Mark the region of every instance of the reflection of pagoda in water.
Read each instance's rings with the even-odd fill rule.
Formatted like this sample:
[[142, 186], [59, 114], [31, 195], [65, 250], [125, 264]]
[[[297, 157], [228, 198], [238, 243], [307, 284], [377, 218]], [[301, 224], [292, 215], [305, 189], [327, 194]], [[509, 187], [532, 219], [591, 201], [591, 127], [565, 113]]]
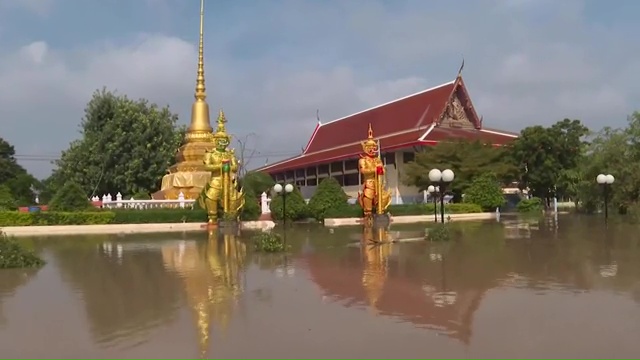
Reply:
[[162, 247], [162, 255], [165, 266], [177, 272], [183, 280], [187, 297], [190, 307], [193, 311], [198, 333], [200, 355], [205, 358], [209, 343], [209, 339], [213, 324], [218, 324], [221, 330], [226, 329], [243, 288], [242, 271], [245, 265], [246, 251], [246, 245], [230, 234], [221, 235], [222, 239], [218, 238], [217, 232], [210, 232], [208, 243], [188, 242], [184, 241], [177, 244]]

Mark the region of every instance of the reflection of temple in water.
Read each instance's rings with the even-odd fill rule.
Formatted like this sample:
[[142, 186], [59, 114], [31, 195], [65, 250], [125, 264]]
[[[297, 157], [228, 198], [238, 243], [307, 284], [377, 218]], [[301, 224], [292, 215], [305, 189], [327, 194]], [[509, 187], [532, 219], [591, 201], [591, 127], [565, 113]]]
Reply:
[[404, 261], [411, 249], [389, 241], [389, 233], [386, 229], [364, 227], [360, 254], [350, 253], [348, 259], [340, 261], [319, 253], [309, 254], [307, 258], [311, 279], [323, 289], [326, 295], [345, 302], [346, 307], [364, 303], [378, 314], [400, 317], [417, 325], [437, 330], [465, 343], [470, 340], [472, 317], [480, 302], [485, 291], [491, 287], [480, 284], [476, 287], [443, 282], [445, 275], [442, 270], [443, 259], [441, 254], [432, 254], [424, 257], [427, 265], [417, 268], [414, 264]]
[[198, 334], [200, 355], [205, 358], [209, 345], [209, 340], [213, 325], [217, 324], [222, 331], [226, 329], [243, 288], [242, 271], [245, 265], [246, 251], [246, 245], [231, 234], [220, 235], [219, 240], [217, 231], [209, 233], [209, 240], [205, 243], [186, 241], [162, 247], [162, 255], [165, 266], [179, 274], [183, 281], [188, 303], [193, 312]]

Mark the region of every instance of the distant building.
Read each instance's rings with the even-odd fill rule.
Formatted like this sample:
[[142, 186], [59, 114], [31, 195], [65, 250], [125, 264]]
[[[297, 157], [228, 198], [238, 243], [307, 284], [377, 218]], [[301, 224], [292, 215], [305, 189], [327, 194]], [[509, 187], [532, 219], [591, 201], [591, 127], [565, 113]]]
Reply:
[[499, 146], [512, 141], [519, 136], [514, 133], [486, 128], [474, 108], [462, 77], [458, 76], [455, 80], [327, 123], [318, 123], [303, 153], [295, 157], [262, 167], [257, 170], [267, 172], [278, 182], [294, 183], [300, 187], [304, 195], [309, 196], [321, 180], [330, 176], [335, 178], [344, 188], [348, 195], [355, 197], [360, 186], [360, 179], [357, 162], [362, 151], [360, 142], [367, 138], [368, 123], [372, 124], [375, 138], [380, 140], [381, 153], [386, 164], [387, 184], [393, 191], [392, 204], [419, 202], [423, 197], [416, 188], [403, 185], [400, 180], [406, 163], [412, 161], [420, 148], [456, 139], [487, 142]]

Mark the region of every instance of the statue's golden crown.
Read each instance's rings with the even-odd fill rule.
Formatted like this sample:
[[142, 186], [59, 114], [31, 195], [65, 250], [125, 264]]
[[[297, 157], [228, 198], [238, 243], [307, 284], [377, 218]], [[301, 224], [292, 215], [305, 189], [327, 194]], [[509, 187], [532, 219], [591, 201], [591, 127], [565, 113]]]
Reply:
[[365, 151], [368, 148], [375, 147], [379, 146], [378, 145], [376, 140], [374, 140], [373, 135], [372, 127], [370, 123], [369, 124], [368, 133], [368, 137], [366, 141], [361, 142], [362, 147]]
[[226, 133], [225, 123], [227, 122], [225, 115], [222, 109], [220, 109], [217, 121], [217, 127], [216, 131], [213, 136], [213, 139], [221, 139], [223, 138], [229, 140], [230, 138], [229, 134]]

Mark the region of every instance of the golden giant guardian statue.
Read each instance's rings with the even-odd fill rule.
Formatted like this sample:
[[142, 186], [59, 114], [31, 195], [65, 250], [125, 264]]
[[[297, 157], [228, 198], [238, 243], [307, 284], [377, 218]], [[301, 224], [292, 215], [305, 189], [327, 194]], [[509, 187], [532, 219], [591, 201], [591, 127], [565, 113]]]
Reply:
[[384, 165], [381, 159], [379, 145], [377, 141], [373, 138], [373, 131], [370, 123], [369, 126], [367, 140], [361, 143], [364, 152], [359, 160], [359, 170], [364, 180], [363, 188], [358, 195], [358, 201], [364, 212], [365, 219], [371, 220], [374, 213], [380, 215], [384, 214], [391, 202], [391, 194], [389, 190], [385, 188], [385, 183], [384, 179], [385, 171]]

